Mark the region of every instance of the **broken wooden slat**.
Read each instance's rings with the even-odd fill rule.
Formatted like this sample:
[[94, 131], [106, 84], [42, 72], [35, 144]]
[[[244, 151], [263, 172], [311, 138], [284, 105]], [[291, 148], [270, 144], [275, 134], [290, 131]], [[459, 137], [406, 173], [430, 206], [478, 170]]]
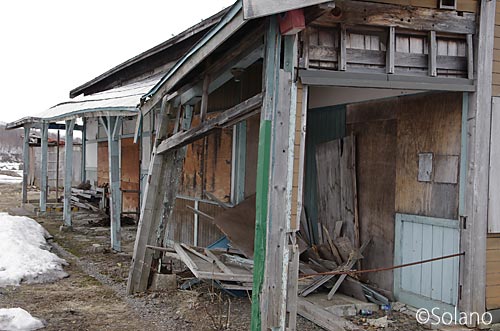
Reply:
[[360, 329], [352, 323], [328, 311], [323, 308], [312, 303], [303, 298], [299, 298], [297, 302], [297, 310], [298, 314], [328, 331], [336, 331], [355, 330]]
[[213, 221], [214, 219], [215, 218], [203, 212], [192, 207], [188, 205], [187, 208], [197, 215], [201, 216], [207, 219], [208, 220]]
[[194, 277], [200, 278], [198, 275], [198, 267], [196, 264], [189, 256], [185, 251], [178, 243], [174, 243], [174, 249], [179, 256], [181, 260], [191, 271], [196, 276]]
[[343, 262], [341, 257], [336, 247], [333, 243], [332, 239], [327, 228], [323, 225], [323, 229], [325, 234], [327, 238], [327, 241], [332, 253], [334, 256], [335, 260], [339, 266]]
[[234, 272], [227, 266], [214, 254], [210, 251], [211, 250], [206, 249], [204, 251], [208, 258], [212, 260], [212, 263], [214, 263], [225, 273], [230, 274], [234, 274]]
[[[354, 256], [354, 254], [351, 254], [350, 260], [348, 264], [346, 265], [345, 270], [348, 271], [352, 269], [359, 259], [359, 257], [364, 251], [368, 245], [370, 241], [369, 239], [369, 241], [365, 242], [361, 248], [360, 248], [358, 256]], [[342, 274], [339, 278], [332, 289], [331, 290], [328, 295], [328, 300], [331, 300], [338, 289], [344, 280], [346, 278], [347, 274]]]
[[196, 277], [200, 279], [221, 280], [228, 281], [247, 282], [251, 282], [253, 281], [253, 277], [250, 273], [246, 274], [230, 274], [219, 272], [214, 272], [197, 270], [196, 275]]
[[183, 243], [181, 243], [180, 246], [185, 249], [192, 254], [211, 264], [214, 262], [208, 257], [199, 252], [194, 249]]
[[216, 197], [213, 193], [206, 191], [204, 191], [205, 195], [211, 200], [217, 203], [220, 207], [224, 209], [228, 209], [232, 207], [230, 206]]

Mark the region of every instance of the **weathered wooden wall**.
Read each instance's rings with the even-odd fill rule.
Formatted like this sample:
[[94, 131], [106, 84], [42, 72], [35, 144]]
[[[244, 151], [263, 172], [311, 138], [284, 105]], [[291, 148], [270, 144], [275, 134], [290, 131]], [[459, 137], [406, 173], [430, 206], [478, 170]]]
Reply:
[[486, 260], [487, 264], [486, 271], [487, 272], [486, 279], [486, 305], [488, 310], [500, 309], [500, 235], [496, 234], [490, 234], [487, 239], [487, 245]]
[[[372, 244], [366, 251], [362, 262], [363, 270], [393, 265], [394, 239], [395, 185], [396, 179], [397, 121], [393, 113], [384, 111], [391, 100], [348, 106], [347, 117], [348, 134], [355, 134], [357, 143], [356, 148], [359, 217], [360, 243], [372, 238]], [[392, 292], [393, 284], [393, 274], [389, 273], [374, 273], [363, 276], [364, 280], [368, 280], [383, 289]]]
[[257, 114], [246, 120], [246, 126], [247, 131], [246, 144], [246, 154], [245, 177], [245, 198], [248, 198], [256, 193], [256, 176], [257, 172], [258, 150], [259, 136], [260, 118], [260, 114]]
[[[229, 202], [231, 193], [231, 171], [232, 149], [232, 128], [229, 128], [216, 131], [203, 138], [189, 145], [188, 144], [186, 158], [184, 164], [179, 191], [179, 195], [182, 195], [200, 199], [204, 197], [204, 190], [212, 193], [222, 201]], [[192, 127], [199, 124], [199, 117], [198, 115], [193, 118]]]
[[[460, 157], [461, 94], [449, 93], [409, 96], [357, 104], [347, 105], [347, 118], [348, 134], [353, 133], [357, 138], [357, 165], [360, 233], [361, 242], [371, 237], [373, 241], [363, 261], [363, 268], [374, 268], [393, 265], [394, 255], [394, 212], [453, 219], [458, 219], [458, 175], [454, 184], [437, 182], [444, 174], [440, 171], [450, 170], [452, 174], [458, 174], [458, 168], [453, 169], [454, 161], [449, 161]], [[418, 154], [424, 152], [434, 153], [435, 158], [435, 167], [431, 182], [418, 182], [419, 167]], [[375, 273], [366, 275], [365, 279], [392, 293], [393, 279], [391, 273]]]
[[[411, 6], [427, 8], [438, 8], [439, 1], [433, 0], [369, 0], [369, 2], [385, 3], [390, 4], [397, 4], [407, 6]], [[478, 11], [478, 0], [457, 0], [457, 11], [474, 12]]]

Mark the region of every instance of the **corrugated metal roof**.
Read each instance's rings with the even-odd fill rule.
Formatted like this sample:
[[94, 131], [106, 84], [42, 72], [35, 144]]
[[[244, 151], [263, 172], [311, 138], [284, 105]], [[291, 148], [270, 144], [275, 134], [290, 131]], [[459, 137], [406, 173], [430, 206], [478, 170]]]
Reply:
[[137, 115], [141, 97], [146, 93], [161, 79], [162, 75], [157, 75], [140, 81], [87, 96], [80, 96], [71, 100], [56, 105], [45, 111], [29, 117], [25, 117], [17, 121], [7, 124], [7, 129], [17, 128], [29, 123], [54, 122], [66, 120], [79, 117], [116, 116], [132, 116]]

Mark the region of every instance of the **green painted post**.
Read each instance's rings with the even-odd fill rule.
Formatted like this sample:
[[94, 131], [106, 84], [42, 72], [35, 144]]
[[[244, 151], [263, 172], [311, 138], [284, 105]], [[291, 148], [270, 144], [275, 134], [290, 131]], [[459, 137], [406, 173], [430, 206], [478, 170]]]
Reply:
[[266, 252], [266, 237], [268, 206], [268, 194], [270, 171], [270, 154], [271, 148], [272, 114], [275, 107], [275, 102], [276, 78], [279, 67], [279, 61], [281, 42], [276, 15], [269, 18], [269, 24], [266, 37], [266, 50], [264, 68], [264, 88], [265, 92], [261, 114], [261, 118], [259, 132], [258, 157], [256, 191], [256, 217], [255, 228], [254, 261], [251, 331], [261, 331], [261, 321], [260, 296], [264, 279], [265, 258]]

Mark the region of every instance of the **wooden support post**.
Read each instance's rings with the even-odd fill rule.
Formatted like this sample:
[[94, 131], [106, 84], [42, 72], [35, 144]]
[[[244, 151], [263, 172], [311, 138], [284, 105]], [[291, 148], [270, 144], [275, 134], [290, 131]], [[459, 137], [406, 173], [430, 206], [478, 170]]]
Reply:
[[[467, 183], [465, 189], [465, 211], [462, 215], [461, 250], [465, 252], [461, 265], [461, 281], [462, 293], [459, 303], [459, 310], [469, 313], [477, 313], [479, 317], [485, 312], [486, 292], [486, 250], [488, 207], [489, 175], [490, 144], [491, 130], [492, 80], [493, 53], [496, 1], [481, 0], [480, 8], [479, 31], [477, 38], [477, 58], [475, 62], [476, 71], [477, 91], [469, 95], [469, 109], [467, 121], [467, 166]], [[470, 326], [475, 326], [479, 321], [473, 321]]]
[[47, 182], [48, 178], [47, 174], [48, 156], [48, 128], [49, 124], [45, 122], [41, 126], [41, 158], [40, 181], [40, 202], [39, 206], [42, 213], [46, 211], [47, 195], [48, 197], [47, 186]]
[[436, 31], [430, 31], [429, 34], [429, 42], [428, 59], [429, 75], [433, 77], [437, 77], [437, 48]]
[[[158, 154], [157, 149], [161, 142], [167, 138], [167, 132], [169, 115], [172, 111], [171, 105], [167, 103], [164, 97], [162, 104], [159, 124], [148, 173], [148, 180], [145, 188], [138, 229], [132, 262], [127, 285], [127, 292], [130, 294], [147, 290], [149, 276], [151, 271], [151, 264], [153, 260], [153, 253], [146, 249], [146, 245], [153, 245], [161, 241], [164, 237], [164, 230], [166, 226], [166, 221], [163, 217], [168, 217], [173, 209], [178, 182], [180, 175], [179, 169], [183, 162], [180, 151], [173, 151], [163, 154]], [[192, 111], [192, 107], [189, 106], [184, 110], [185, 122], [191, 122]], [[164, 205], [171, 202], [169, 206]], [[179, 158], [174, 156], [179, 154]]]
[[209, 86], [210, 84], [210, 77], [208, 74], [204, 76], [203, 84], [202, 97], [200, 109], [200, 117], [202, 123], [206, 120], [208, 105]]
[[72, 226], [71, 199], [71, 191], [73, 171], [73, 131], [75, 123], [75, 119], [70, 120], [66, 120], [65, 125], [65, 165], [64, 192], [64, 222], [65, 226], [70, 227]]
[[395, 73], [395, 28], [394, 26], [390, 26], [388, 32], [388, 38], [386, 52], [386, 73], [391, 74]]
[[121, 123], [120, 118], [116, 116], [107, 116], [108, 149], [109, 167], [110, 207], [111, 231], [111, 248], [115, 251], [121, 251], [121, 216], [122, 202], [120, 186], [119, 143], [119, 127]]
[[256, 217], [254, 251], [254, 266], [252, 300], [252, 310], [251, 331], [260, 331], [263, 326], [261, 322], [261, 298], [266, 299], [261, 292], [263, 288], [266, 248], [266, 237], [268, 206], [268, 196], [270, 169], [270, 160], [272, 117], [275, 107], [275, 83], [279, 68], [281, 41], [281, 37], [279, 33], [277, 20], [276, 16], [270, 16], [266, 36], [265, 53], [263, 75], [263, 90], [265, 91], [261, 114], [259, 134], [256, 192]]
[[[297, 35], [285, 36], [284, 48], [283, 69], [280, 69], [279, 60], [281, 37], [276, 26], [276, 17], [271, 17], [268, 34], [264, 81], [266, 93], [263, 112], [265, 117], [265, 121], [269, 123], [269, 131], [259, 143], [267, 147], [268, 159], [268, 178], [260, 178], [260, 170], [257, 183], [258, 187], [257, 194], [267, 192], [267, 217], [265, 239], [264, 279], [260, 295], [260, 327], [252, 319], [252, 330], [287, 330], [287, 324], [294, 328], [297, 308], [296, 293], [289, 293], [288, 289], [295, 289], [298, 273], [298, 267], [295, 252], [298, 251], [295, 238], [295, 230], [291, 226], [291, 217], [295, 129], [297, 96], [294, 75], [297, 58]], [[256, 265], [254, 271], [260, 267], [261, 260], [255, 260]], [[256, 223], [256, 244], [260, 243], [257, 239], [259, 229]], [[263, 270], [258, 273], [254, 273], [254, 282]], [[254, 251], [261, 249], [256, 245]], [[257, 218], [262, 217], [258, 211]], [[261, 154], [259, 153], [259, 167]], [[257, 203], [261, 202], [259, 196]]]
[[86, 133], [87, 127], [86, 118], [83, 118], [82, 139], [81, 161], [81, 181], [84, 182], [86, 181], [86, 152], [87, 140]]
[[30, 156], [29, 139], [31, 126], [25, 124], [24, 128], [24, 132], [23, 155], [23, 172], [22, 195], [22, 204], [28, 203], [28, 186], [30, 166]]
[[341, 71], [346, 71], [347, 69], [347, 61], [346, 56], [347, 58], [346, 37], [346, 28], [344, 24], [340, 24], [340, 34], [339, 49], [338, 70]]

